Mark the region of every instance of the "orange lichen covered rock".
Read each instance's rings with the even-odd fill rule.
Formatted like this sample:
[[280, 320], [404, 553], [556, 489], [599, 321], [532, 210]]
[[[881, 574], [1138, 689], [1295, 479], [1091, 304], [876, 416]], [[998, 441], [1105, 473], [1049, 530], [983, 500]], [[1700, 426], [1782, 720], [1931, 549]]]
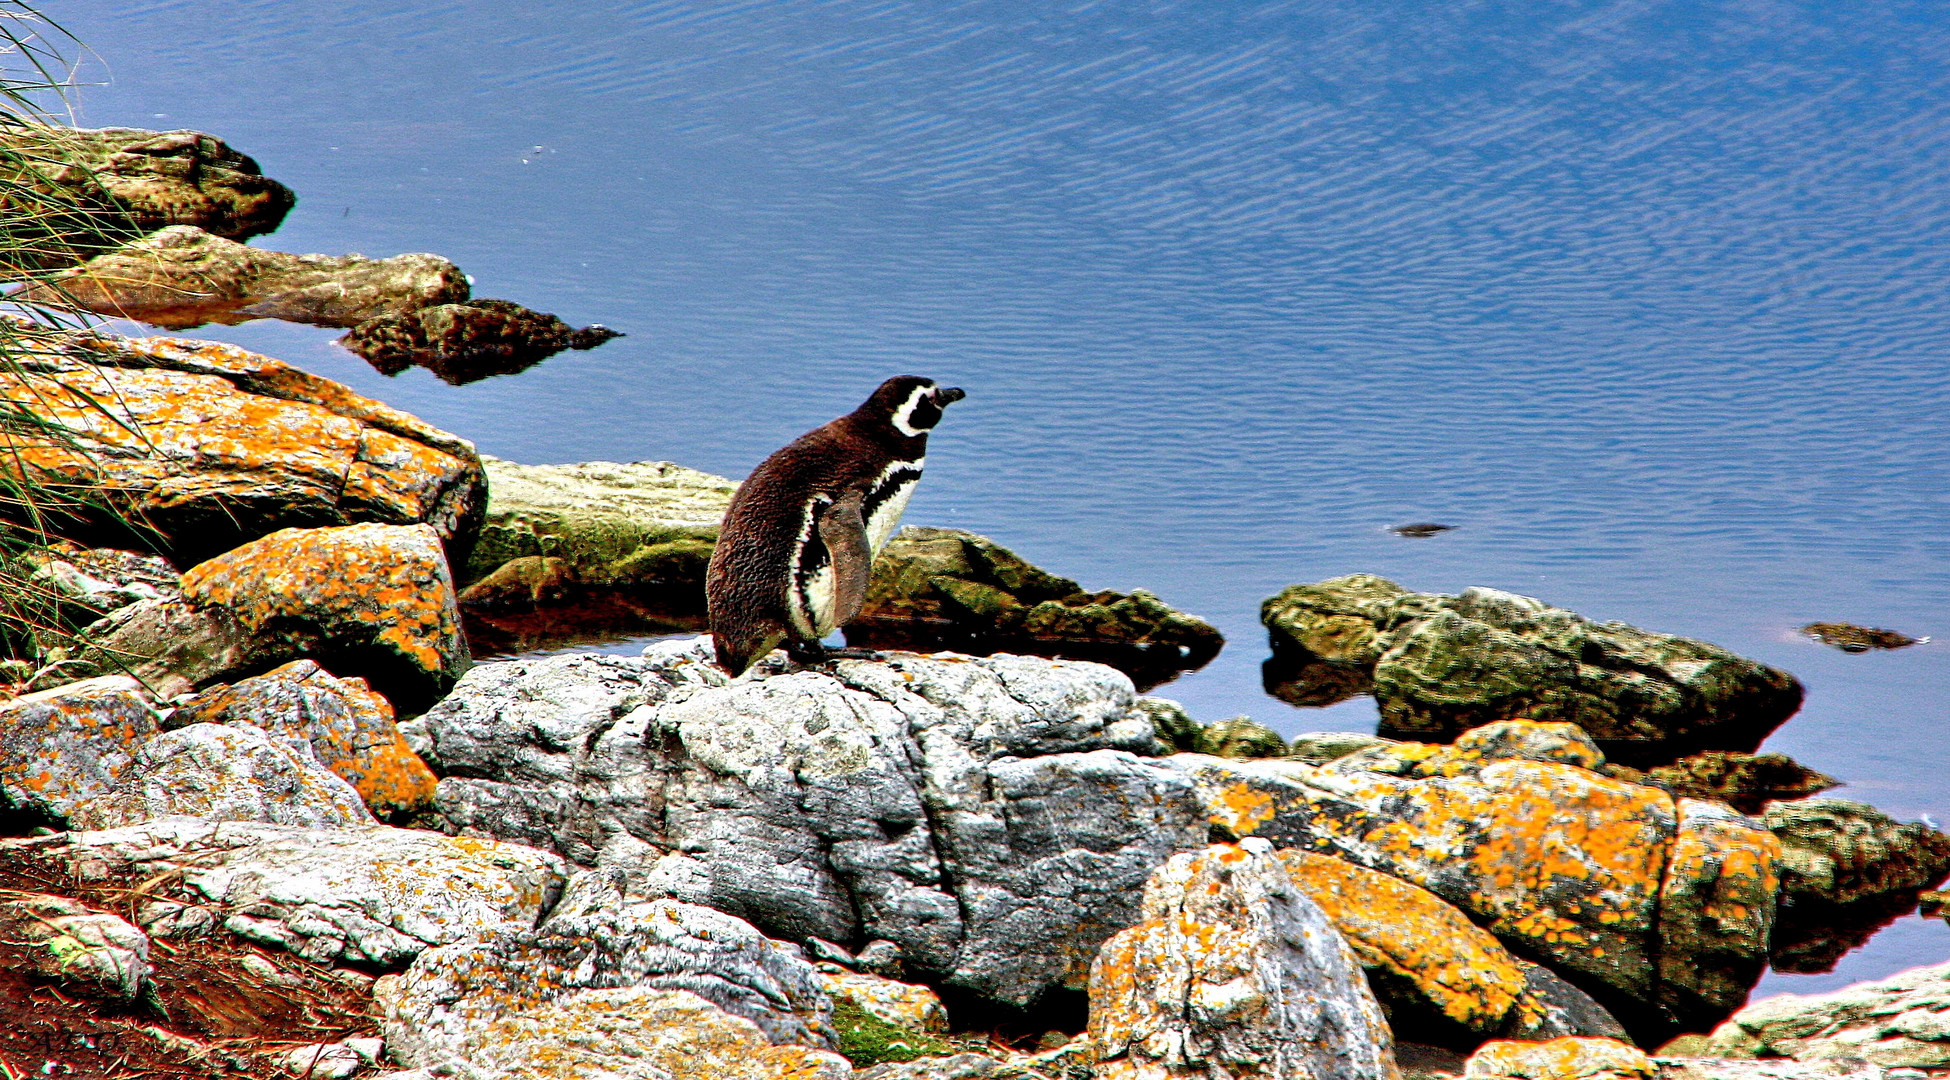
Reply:
[[1539, 751], [1542, 724], [1527, 732], [1503, 732], [1457, 748], [1405, 743], [1355, 753], [1321, 768], [1288, 761], [1233, 761], [1188, 754], [1162, 759], [1191, 774], [1216, 826], [1234, 835], [1267, 837], [1278, 845], [1331, 855], [1426, 888], [1517, 949], [1558, 969], [1603, 983], [1640, 1005], [1648, 1021], [1713, 1022], [1739, 1004], [1764, 958], [1778, 845], [1746, 819], [1688, 809], [1685, 818], [1666, 792], [1605, 777], [1563, 760], [1575, 745], [1542, 746], [1557, 760], [1489, 759], [1481, 752], [1525, 744]]
[[1259, 1077], [1268, 1080], [1374, 1080], [1397, 1077], [1389, 1029], [1351, 950], [1317, 905], [1306, 898], [1263, 839], [1176, 855], [1154, 873], [1144, 889], [1143, 922], [1106, 940], [1091, 968], [1089, 1034], [1097, 1061], [1093, 1075], [1108, 1080]]
[[340, 680], [311, 660], [299, 660], [236, 684], [212, 687], [178, 708], [165, 723], [175, 728], [195, 723], [244, 724], [308, 742], [324, 766], [351, 783], [374, 814], [387, 819], [406, 817], [431, 808], [438, 779], [396, 730], [392, 705], [358, 679]]
[[471, 444], [342, 386], [230, 345], [168, 338], [131, 339], [108, 335], [41, 340], [40, 351], [19, 373], [0, 373], [0, 394], [77, 433], [80, 447], [65, 446], [17, 432], [0, 436], [8, 469], [25, 469], [45, 480], [82, 485], [134, 512], [161, 531], [178, 565], [193, 563], [280, 528], [371, 522], [431, 524], [443, 541], [470, 541], [484, 511], [487, 484]]
[[0, 805], [58, 824], [64, 824], [79, 803], [112, 792], [130, 765], [137, 747], [160, 729], [157, 716], [132, 678], [116, 675], [90, 679], [19, 697], [0, 706]]
[[147, 739], [138, 749], [114, 791], [78, 802], [71, 813], [73, 827], [88, 830], [112, 829], [174, 814], [209, 821], [246, 821], [315, 828], [370, 826], [376, 822], [354, 789], [342, 779], [324, 768], [304, 743], [268, 735], [261, 729], [246, 725], [194, 724]]
[[1411, 981], [1443, 1014], [1476, 1032], [1491, 1032], [1506, 1024], [1513, 1010], [1526, 1009], [1541, 1021], [1541, 1004], [1527, 999], [1524, 973], [1517, 960], [1488, 932], [1474, 925], [1459, 910], [1424, 889], [1337, 858], [1295, 850], [1278, 853], [1295, 884], [1324, 910], [1365, 966], [1382, 968]]
[[1543, 1042], [1496, 1041], [1484, 1044], [1466, 1063], [1464, 1076], [1470, 1080], [1654, 1080], [1660, 1074], [1656, 1065], [1643, 1051], [1614, 1039], [1566, 1037]]
[[435, 530], [430, 526], [361, 525], [281, 530], [196, 566], [182, 576], [185, 599], [196, 608], [223, 608], [255, 639], [278, 639], [290, 647], [289, 655], [317, 654], [331, 668], [361, 675], [402, 709], [422, 709], [448, 690], [470, 662], [461, 636], [453, 582]]

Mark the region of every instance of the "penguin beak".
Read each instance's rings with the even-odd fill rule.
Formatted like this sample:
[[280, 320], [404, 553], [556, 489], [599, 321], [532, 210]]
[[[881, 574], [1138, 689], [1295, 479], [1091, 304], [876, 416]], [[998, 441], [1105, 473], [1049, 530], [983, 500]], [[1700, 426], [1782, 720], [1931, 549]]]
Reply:
[[938, 388], [934, 394], [938, 406], [945, 406], [953, 402], [963, 399], [966, 395], [965, 391], [959, 388]]

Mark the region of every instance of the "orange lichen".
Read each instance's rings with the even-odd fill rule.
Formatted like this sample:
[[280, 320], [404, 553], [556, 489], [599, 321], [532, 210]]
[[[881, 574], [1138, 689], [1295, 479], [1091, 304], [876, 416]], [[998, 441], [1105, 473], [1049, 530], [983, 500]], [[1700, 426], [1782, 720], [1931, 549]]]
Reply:
[[1583, 1037], [1564, 1037], [1544, 1042], [1495, 1041], [1483, 1044], [1469, 1060], [1465, 1075], [1482, 1080], [1652, 1080], [1659, 1074], [1656, 1064], [1641, 1050], [1611, 1039]]

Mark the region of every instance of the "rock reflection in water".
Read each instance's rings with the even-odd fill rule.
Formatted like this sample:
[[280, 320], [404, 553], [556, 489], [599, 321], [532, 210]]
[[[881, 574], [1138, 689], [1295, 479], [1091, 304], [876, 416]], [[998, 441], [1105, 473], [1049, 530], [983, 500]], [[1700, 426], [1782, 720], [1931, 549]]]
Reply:
[[1262, 680], [1265, 691], [1279, 700], [1298, 707], [1321, 707], [1373, 692], [1371, 669], [1327, 662], [1310, 655], [1277, 650], [1262, 665]]

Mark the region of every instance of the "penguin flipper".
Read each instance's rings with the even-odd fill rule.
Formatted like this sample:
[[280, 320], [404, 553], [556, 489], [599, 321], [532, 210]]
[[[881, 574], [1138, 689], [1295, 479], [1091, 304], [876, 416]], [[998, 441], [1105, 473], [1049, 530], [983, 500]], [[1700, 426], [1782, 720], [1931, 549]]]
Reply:
[[833, 626], [844, 626], [859, 614], [866, 596], [873, 558], [862, 513], [864, 492], [855, 488], [821, 509], [817, 525], [820, 539], [828, 551], [834, 574]]

